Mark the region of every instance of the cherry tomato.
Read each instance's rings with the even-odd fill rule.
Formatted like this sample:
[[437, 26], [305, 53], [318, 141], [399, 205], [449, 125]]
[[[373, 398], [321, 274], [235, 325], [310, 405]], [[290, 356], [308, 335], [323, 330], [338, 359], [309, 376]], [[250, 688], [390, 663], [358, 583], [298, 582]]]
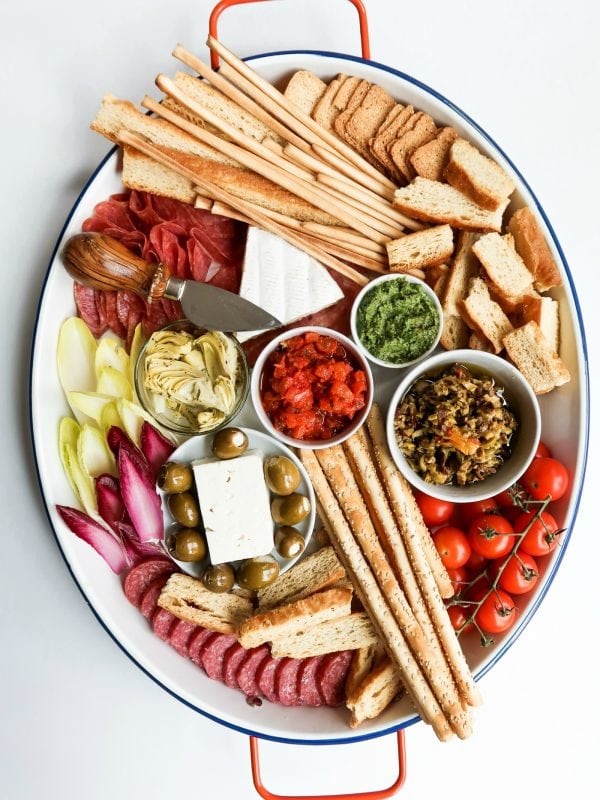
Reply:
[[500, 633], [505, 631], [513, 625], [516, 619], [516, 607], [510, 595], [501, 590], [495, 590], [485, 599], [476, 614], [475, 619], [480, 628], [485, 632], [489, 634]]
[[489, 559], [499, 558], [507, 554], [512, 549], [514, 542], [514, 529], [510, 522], [504, 517], [494, 514], [484, 514], [475, 519], [472, 523], [469, 530], [469, 541], [473, 549], [482, 556]]
[[471, 554], [468, 560], [465, 565], [469, 570], [476, 574], [482, 571], [486, 567], [488, 563], [488, 559], [478, 553], [472, 548], [471, 550]]
[[472, 629], [474, 627], [472, 621], [465, 625], [470, 616], [470, 612], [468, 607], [463, 607], [459, 605], [450, 605], [447, 609], [448, 615], [455, 631], [462, 629], [461, 632], [465, 632]]
[[447, 569], [453, 569], [463, 566], [469, 558], [471, 551], [471, 547], [466, 534], [458, 528], [451, 526], [445, 526], [438, 529], [432, 537], [434, 544], [441, 558], [442, 562]]
[[421, 492], [416, 492], [416, 502], [423, 516], [424, 521], [427, 527], [430, 528], [442, 525], [449, 521], [454, 510], [454, 504], [448, 501], [440, 500], [429, 496]]
[[[545, 511], [540, 514], [539, 519], [535, 520], [521, 543], [520, 549], [532, 556], [543, 556], [548, 554], [553, 551], [559, 542], [558, 538], [559, 530], [558, 524], [552, 515]], [[515, 522], [515, 531], [519, 533], [523, 532], [536, 516], [534, 511], [522, 513]]]
[[553, 458], [540, 457], [534, 459], [522, 477], [521, 482], [531, 497], [537, 500], [545, 500], [549, 495], [552, 500], [558, 500], [565, 494], [569, 481], [568, 473], [565, 466], [559, 461]]
[[506, 508], [511, 508], [514, 506], [513, 497], [511, 493], [512, 487], [494, 496], [493, 500], [494, 500], [498, 507], [502, 508], [503, 510]]
[[540, 441], [533, 458], [547, 457], [551, 457], [551, 452], [547, 445], [544, 442]]
[[517, 553], [509, 558], [505, 566], [499, 579], [499, 586], [506, 591], [512, 594], [524, 594], [532, 590], [538, 582], [539, 574], [536, 562], [531, 556], [522, 551], [517, 551]]
[[454, 590], [454, 595], [458, 594], [461, 590], [465, 588], [469, 580], [469, 572], [465, 565], [457, 568], [451, 568], [447, 569], [448, 574], [452, 583]]
[[471, 601], [476, 602], [480, 601], [489, 591], [491, 587], [491, 583], [487, 575], [484, 573], [478, 577], [468, 589], [466, 593], [466, 598]]
[[494, 498], [489, 498], [484, 500], [461, 504], [460, 511], [462, 520], [465, 525], [469, 525], [478, 517], [484, 514], [494, 513], [498, 507]]

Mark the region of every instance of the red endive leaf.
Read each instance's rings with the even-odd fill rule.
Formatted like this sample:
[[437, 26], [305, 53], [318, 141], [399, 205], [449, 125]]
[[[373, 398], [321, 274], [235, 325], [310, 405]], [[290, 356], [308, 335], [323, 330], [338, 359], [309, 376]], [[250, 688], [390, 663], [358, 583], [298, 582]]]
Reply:
[[164, 528], [161, 501], [155, 489], [153, 480], [147, 467], [143, 467], [127, 447], [120, 446], [118, 457], [118, 465], [121, 493], [128, 514], [141, 542], [147, 542], [151, 540], [162, 540], [164, 536]]
[[129, 565], [125, 551], [120, 541], [107, 530], [85, 513], [73, 508], [57, 505], [56, 509], [68, 528], [77, 536], [94, 548], [105, 560], [115, 573], [119, 574]]

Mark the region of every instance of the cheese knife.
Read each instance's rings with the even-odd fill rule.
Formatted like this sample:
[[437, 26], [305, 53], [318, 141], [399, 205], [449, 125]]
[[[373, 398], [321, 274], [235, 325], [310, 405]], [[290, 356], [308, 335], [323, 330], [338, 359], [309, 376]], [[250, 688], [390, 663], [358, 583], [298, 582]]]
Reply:
[[184, 280], [170, 275], [165, 264], [151, 264], [133, 254], [118, 240], [100, 233], [83, 233], [71, 237], [67, 242], [62, 254], [66, 270], [76, 281], [90, 288], [111, 291], [122, 289], [133, 291], [149, 302], [163, 297], [180, 302], [186, 318], [201, 327], [226, 332], [251, 331], [275, 328], [282, 325], [280, 321], [260, 307], [230, 291], [193, 280]]

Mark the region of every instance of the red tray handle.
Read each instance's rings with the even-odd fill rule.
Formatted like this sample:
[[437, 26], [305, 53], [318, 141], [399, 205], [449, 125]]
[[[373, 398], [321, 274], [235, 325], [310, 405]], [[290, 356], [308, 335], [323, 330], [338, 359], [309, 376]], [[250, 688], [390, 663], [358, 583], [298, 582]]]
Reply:
[[380, 800], [390, 797], [400, 790], [405, 780], [406, 771], [405, 739], [403, 730], [398, 730], [397, 735], [398, 758], [399, 768], [398, 776], [393, 784], [386, 788], [364, 792], [329, 795], [281, 795], [272, 793], [263, 785], [260, 773], [259, 754], [259, 740], [255, 737], [250, 737], [251, 764], [254, 786], [259, 795], [266, 800]]
[[[357, 11], [359, 19], [361, 41], [362, 55], [363, 59], [370, 59], [370, 47], [367, 16], [365, 7], [362, 0], [349, 0], [355, 7]], [[255, 2], [265, 2], [265, 0], [221, 0], [212, 10], [209, 21], [209, 33], [213, 38], [218, 39], [217, 28], [217, 24], [222, 12], [226, 9], [231, 6]], [[219, 64], [219, 59], [217, 53], [211, 52], [211, 67], [216, 70]]]

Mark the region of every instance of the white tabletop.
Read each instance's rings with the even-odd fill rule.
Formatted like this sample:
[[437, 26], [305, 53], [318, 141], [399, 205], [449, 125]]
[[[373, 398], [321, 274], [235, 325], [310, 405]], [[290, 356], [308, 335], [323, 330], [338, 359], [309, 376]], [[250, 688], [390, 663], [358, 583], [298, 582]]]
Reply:
[[[141, 672], [100, 627], [69, 575], [48, 526], [35, 480], [27, 417], [28, 358], [35, 309], [49, 257], [61, 225], [85, 181], [107, 150], [107, 143], [87, 128], [105, 91], [137, 101], [152, 88], [155, 73], [174, 69], [170, 51], [179, 40], [203, 56], [210, 0], [102, 0], [57, 0], [33, 3], [3, 3], [0, 50], [3, 79], [1, 249], [5, 290], [0, 296], [3, 431], [1, 446], [3, 519], [0, 596], [0, 792], [5, 800], [56, 800], [187, 797], [253, 798], [247, 738], [209, 721], [178, 702]], [[600, 19], [589, 0], [507, 0], [495, 3], [433, 0], [422, 4], [367, 0], [373, 58], [406, 71], [446, 95], [490, 132], [524, 174], [546, 210], [568, 259], [581, 301], [593, 368], [599, 355], [598, 187], [600, 183], [598, 34]], [[597, 750], [600, 697], [597, 684], [598, 572], [600, 536], [595, 502], [600, 476], [596, 438], [592, 443], [586, 486], [574, 534], [553, 586], [523, 636], [481, 683], [486, 703], [477, 714], [475, 735], [468, 741], [441, 744], [420, 724], [407, 731], [408, 775], [402, 798], [550, 798], [599, 796]], [[279, 49], [318, 48], [358, 54], [356, 12], [343, 0], [290, 2], [234, 9], [224, 16], [220, 31], [223, 42], [242, 55]], [[291, 793], [363, 790], [385, 785], [393, 778], [394, 742], [391, 738], [329, 749], [262, 744], [265, 780], [272, 790]]]

